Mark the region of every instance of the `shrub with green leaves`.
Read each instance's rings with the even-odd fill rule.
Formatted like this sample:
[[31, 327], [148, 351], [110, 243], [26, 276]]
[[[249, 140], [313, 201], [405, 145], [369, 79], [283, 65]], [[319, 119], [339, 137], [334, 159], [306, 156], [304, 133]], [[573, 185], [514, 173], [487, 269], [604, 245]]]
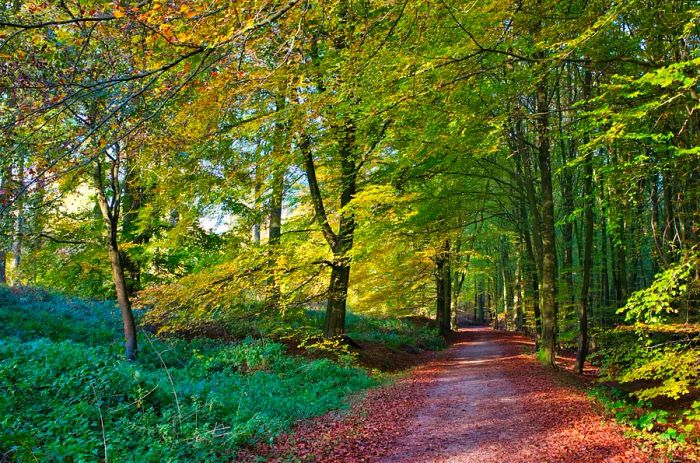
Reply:
[[654, 281], [649, 287], [635, 293], [619, 311], [629, 324], [607, 332], [598, 338], [598, 344], [602, 347], [595, 357], [601, 363], [604, 379], [617, 381], [623, 384], [641, 384], [632, 393], [642, 401], [662, 397], [677, 399], [700, 387], [700, 331], [694, 307], [688, 296], [689, 284], [699, 256], [689, 252], [675, 264], [657, 275]]

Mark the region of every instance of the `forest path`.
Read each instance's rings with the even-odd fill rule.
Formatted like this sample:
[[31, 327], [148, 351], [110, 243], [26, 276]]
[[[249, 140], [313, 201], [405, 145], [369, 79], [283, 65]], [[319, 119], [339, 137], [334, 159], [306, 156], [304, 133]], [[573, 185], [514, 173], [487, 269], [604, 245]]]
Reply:
[[512, 333], [500, 332], [481, 327], [471, 327], [460, 331], [459, 340], [438, 361], [438, 370], [427, 390], [425, 399], [415, 414], [404, 423], [404, 431], [394, 439], [393, 450], [381, 460], [386, 463], [489, 462], [649, 462], [653, 460], [635, 448], [634, 444], [623, 437], [621, 428], [597, 415], [583, 392], [558, 383], [552, 373], [542, 366], [530, 354], [531, 348], [526, 339]]
[[260, 444], [253, 452], [240, 455], [240, 461], [280, 463], [292, 461], [320, 463], [642, 463], [669, 461], [663, 457], [647, 455], [638, 449], [636, 441], [624, 438], [622, 427], [598, 414], [582, 389], [574, 386], [580, 382], [571, 372], [555, 372], [541, 365], [532, 354], [532, 342], [517, 333], [492, 330], [484, 327], [470, 327], [455, 334], [450, 348], [426, 358], [426, 362], [395, 383], [371, 390], [347, 411], [333, 412], [299, 424], [293, 432], [279, 437], [273, 445]]

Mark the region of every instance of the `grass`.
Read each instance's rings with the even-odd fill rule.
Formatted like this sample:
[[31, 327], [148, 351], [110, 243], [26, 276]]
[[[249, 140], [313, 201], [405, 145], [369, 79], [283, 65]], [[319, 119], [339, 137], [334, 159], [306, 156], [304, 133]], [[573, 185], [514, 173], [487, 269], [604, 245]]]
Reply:
[[0, 290], [0, 412], [0, 460], [5, 454], [12, 461], [85, 462], [89, 461], [160, 462], [214, 461], [231, 459], [242, 445], [261, 439], [269, 439], [301, 420], [344, 406], [347, 396], [378, 383], [364, 371], [324, 359], [309, 360], [287, 355], [283, 345], [260, 339], [246, 339], [235, 344], [203, 339], [188, 341], [173, 339], [163, 340], [140, 334], [140, 359], [132, 363], [123, 360], [118, 313], [110, 303], [71, 299], [39, 291], [12, 292], [3, 286]]

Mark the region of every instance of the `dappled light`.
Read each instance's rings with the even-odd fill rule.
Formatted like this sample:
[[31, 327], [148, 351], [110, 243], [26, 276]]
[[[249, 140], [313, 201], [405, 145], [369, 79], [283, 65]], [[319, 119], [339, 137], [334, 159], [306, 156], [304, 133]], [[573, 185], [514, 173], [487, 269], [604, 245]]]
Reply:
[[8, 0], [0, 3], [0, 463], [51, 462], [303, 462], [314, 463], [607, 462], [682, 463], [700, 460], [700, 9], [697, 0]]

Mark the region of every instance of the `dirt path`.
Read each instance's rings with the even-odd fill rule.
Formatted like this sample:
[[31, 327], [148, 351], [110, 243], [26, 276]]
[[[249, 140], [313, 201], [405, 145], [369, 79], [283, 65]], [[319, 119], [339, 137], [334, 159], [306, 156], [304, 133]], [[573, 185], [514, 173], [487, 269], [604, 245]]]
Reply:
[[642, 452], [634, 441], [624, 438], [621, 427], [597, 414], [584, 392], [557, 379], [557, 374], [542, 366], [533, 357], [531, 343], [517, 334], [481, 328], [469, 328], [458, 332], [454, 345], [395, 384], [370, 391], [364, 399], [355, 403], [349, 413], [332, 413], [299, 425], [293, 433], [283, 436], [272, 445], [262, 445], [241, 461], [337, 463], [555, 463], [647, 463], [659, 461]]
[[644, 462], [652, 460], [635, 449], [614, 424], [606, 422], [592, 410], [590, 402], [579, 392], [556, 384], [551, 375], [530, 356], [523, 355], [527, 344], [519, 337], [482, 328], [464, 329], [464, 341], [457, 343], [442, 364], [441, 373], [435, 377], [434, 385], [428, 389], [425, 402], [406, 426], [407, 432], [396, 441], [396, 451], [382, 460], [387, 463], [420, 462], [450, 462], [459, 463], [559, 461], [564, 462]]

